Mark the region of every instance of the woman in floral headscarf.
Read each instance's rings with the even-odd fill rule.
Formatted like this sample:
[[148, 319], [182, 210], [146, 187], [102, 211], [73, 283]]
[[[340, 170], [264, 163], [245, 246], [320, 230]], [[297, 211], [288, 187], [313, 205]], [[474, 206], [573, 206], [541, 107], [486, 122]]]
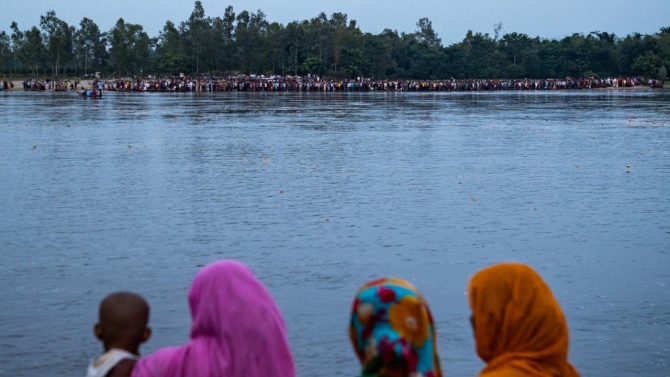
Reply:
[[535, 271], [526, 265], [514, 263], [503, 263], [482, 270], [471, 278], [468, 289], [468, 296], [472, 312], [472, 322], [478, 355], [487, 365], [481, 372], [480, 377], [520, 377], [525, 376], [548, 377], [572, 377], [580, 375], [567, 360], [568, 352], [568, 328], [562, 311], [547, 285]]
[[362, 362], [362, 377], [441, 377], [434, 324], [427, 303], [416, 288], [404, 280], [392, 278], [383, 278], [366, 283], [357, 293], [352, 309], [350, 325], [350, 337], [355, 351]]

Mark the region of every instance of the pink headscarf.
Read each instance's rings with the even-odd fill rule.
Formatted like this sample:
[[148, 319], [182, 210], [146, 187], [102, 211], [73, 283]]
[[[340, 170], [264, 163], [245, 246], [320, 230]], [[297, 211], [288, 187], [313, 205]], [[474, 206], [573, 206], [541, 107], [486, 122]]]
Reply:
[[183, 346], [164, 348], [149, 356], [138, 361], [133, 370], [132, 377], [271, 377], [295, 377], [295, 370], [287, 339], [284, 322], [274, 301], [264, 286], [257, 280], [249, 269], [241, 263], [232, 261], [220, 261], [211, 264], [198, 272], [189, 293], [189, 300], [192, 318], [191, 340]]

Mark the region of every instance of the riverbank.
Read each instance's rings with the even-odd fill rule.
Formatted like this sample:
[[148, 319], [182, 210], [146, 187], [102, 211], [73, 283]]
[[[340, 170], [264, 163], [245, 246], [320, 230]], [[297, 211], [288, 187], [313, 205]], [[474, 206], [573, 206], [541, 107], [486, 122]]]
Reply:
[[[160, 80], [153, 79], [129, 80], [103, 80], [106, 90], [163, 92], [180, 91], [251, 91], [255, 92], [328, 91], [348, 92], [353, 91], [380, 91], [384, 92], [421, 91], [537, 91], [572, 90], [594, 90], [637, 91], [670, 89], [670, 85], [666, 84], [659, 88], [641, 84], [626, 86], [589, 86], [582, 83], [572, 84], [565, 80], [448, 80], [444, 81], [434, 80], [337, 80], [321, 80], [294, 78], [257, 78], [251, 79], [247, 77], [223, 80], [175, 79], [175, 78]], [[76, 88], [91, 88], [97, 79], [77, 79]], [[24, 79], [16, 79], [11, 81], [14, 87], [8, 90], [23, 90]], [[58, 80], [68, 88], [75, 79]], [[54, 91], [53, 87], [46, 91]]]
[[[8, 88], [10, 89], [4, 88], [7, 90], [23, 90], [23, 83], [26, 81], [23, 79], [16, 79], [12, 80], [7, 80], [6, 82], [13, 84], [13, 88]], [[94, 80], [88, 79], [82, 80], [77, 80], [77, 87], [83, 86], [89, 88], [93, 85]], [[67, 84], [73, 83], [75, 79], [68, 79], [64, 80], [59, 80]], [[48, 91], [54, 91], [52, 89]]]

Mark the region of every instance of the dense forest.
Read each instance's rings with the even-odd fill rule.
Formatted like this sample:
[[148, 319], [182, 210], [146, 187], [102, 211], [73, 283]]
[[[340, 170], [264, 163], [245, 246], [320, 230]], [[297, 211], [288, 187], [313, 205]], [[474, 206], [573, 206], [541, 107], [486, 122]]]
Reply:
[[461, 78], [545, 78], [597, 76], [604, 77], [637, 75], [665, 80], [670, 66], [670, 26], [662, 28], [654, 35], [631, 34], [624, 37], [596, 30], [586, 35], [577, 33], [559, 40], [534, 37], [519, 33], [502, 33], [502, 24], [492, 25], [493, 34], [468, 31], [461, 42], [444, 47], [428, 18], [418, 19], [416, 31], [409, 34], [388, 29], [379, 34], [365, 33], [344, 13], [334, 13], [329, 17], [323, 13], [309, 20], [294, 21], [286, 25], [268, 21], [262, 10], [235, 12], [232, 6], [227, 7], [221, 16], [207, 16], [200, 1], [196, 1], [190, 17], [177, 25], [168, 20], [157, 37], [150, 37], [141, 25], [128, 23], [120, 18], [111, 30], [102, 32], [93, 20], [84, 17], [77, 27], [59, 19], [53, 10], [40, 17], [39, 25], [23, 31], [14, 21], [9, 32], [0, 31], [0, 75], [63, 76], [79, 76], [95, 72], [119, 76], [131, 76], [178, 73], [220, 75], [236, 74], [301, 75], [309, 73], [332, 77], [352, 77], [438, 79]]

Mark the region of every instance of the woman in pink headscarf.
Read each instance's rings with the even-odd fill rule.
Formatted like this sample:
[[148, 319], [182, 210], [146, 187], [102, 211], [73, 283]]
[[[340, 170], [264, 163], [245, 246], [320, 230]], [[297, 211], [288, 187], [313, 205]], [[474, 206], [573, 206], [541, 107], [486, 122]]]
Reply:
[[133, 377], [295, 377], [295, 370], [287, 339], [285, 326], [276, 304], [269, 293], [246, 266], [234, 261], [218, 261], [199, 271], [195, 278], [188, 297], [192, 316], [191, 340], [183, 346], [164, 348], [149, 356], [138, 361], [132, 372]]

